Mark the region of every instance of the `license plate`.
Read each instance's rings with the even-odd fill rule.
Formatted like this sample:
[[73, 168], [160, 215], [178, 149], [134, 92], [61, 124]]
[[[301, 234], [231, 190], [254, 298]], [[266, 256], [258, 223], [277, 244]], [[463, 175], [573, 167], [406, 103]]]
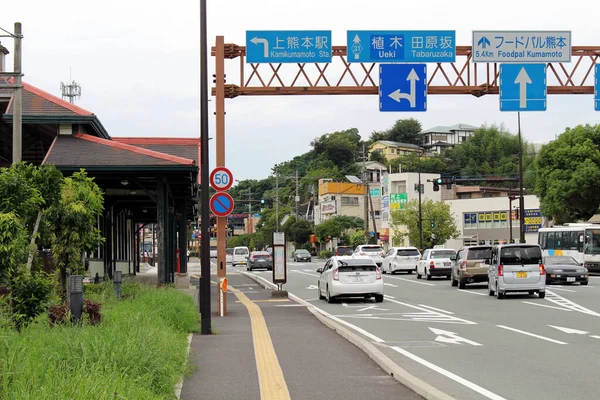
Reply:
[[444, 266], [451, 266], [451, 262], [444, 262]]
[[352, 278], [352, 282], [363, 282], [363, 278], [360, 276], [353, 276]]
[[516, 272], [516, 277], [519, 278], [527, 278], [527, 272], [525, 272], [519, 271], [521, 272]]
[[576, 280], [576, 278], [574, 277], [567, 277], [566, 280], [568, 282], [575, 282]]

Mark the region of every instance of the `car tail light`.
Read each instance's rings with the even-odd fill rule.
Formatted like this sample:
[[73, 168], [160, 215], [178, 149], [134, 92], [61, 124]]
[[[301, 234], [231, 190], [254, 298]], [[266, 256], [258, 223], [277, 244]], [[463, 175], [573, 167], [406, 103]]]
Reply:
[[503, 276], [503, 265], [499, 265], [498, 267], [498, 271], [497, 275], [499, 276]]
[[467, 261], [465, 260], [464, 260], [461, 262], [460, 269], [466, 269], [467, 265]]
[[368, 253], [362, 252], [360, 252], [360, 255], [365, 255]]
[[333, 271], [333, 280], [339, 280], [339, 272], [338, 268], [335, 268]]
[[430, 268], [435, 268], [435, 266], [434, 261], [430, 261]]
[[545, 267], [543, 263], [539, 264], [539, 267], [540, 275], [546, 275]]
[[381, 269], [378, 267], [376, 267], [376, 278], [377, 280], [382, 279]]

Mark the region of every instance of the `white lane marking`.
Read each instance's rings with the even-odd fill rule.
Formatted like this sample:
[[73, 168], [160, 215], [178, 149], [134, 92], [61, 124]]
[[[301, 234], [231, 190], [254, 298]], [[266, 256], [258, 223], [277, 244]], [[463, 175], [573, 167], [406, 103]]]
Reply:
[[297, 270], [291, 270], [293, 271], [289, 271], [292, 272], [302, 274], [315, 277], [320, 277], [320, 275], [306, 272]]
[[591, 332], [576, 329], [564, 327], [557, 326], [551, 325], [547, 325], [549, 326], [556, 329], [568, 334], [572, 334], [585, 335]]
[[596, 335], [590, 335], [590, 337], [598, 339], [600, 339], [600, 336]]
[[315, 285], [311, 285], [305, 289], [310, 290], [315, 290], [319, 288]]
[[287, 304], [283, 305], [274, 305], [277, 307], [304, 307], [304, 305], [302, 304]]
[[[288, 293], [288, 297], [293, 299], [293, 300], [306, 306], [307, 307], [313, 307], [317, 311], [323, 315], [331, 319], [356, 331], [375, 342], [379, 343], [383, 343], [386, 341], [382, 339], [361, 328], [341, 319], [340, 319], [316, 306], [297, 296], [292, 293]], [[257, 279], [262, 280], [265, 284], [273, 289], [277, 289], [277, 285], [257, 275], [254, 275]], [[243, 275], [253, 275], [244, 272]]]
[[448, 311], [444, 310], [430, 306], [425, 305], [423, 304], [419, 304], [420, 307], [422, 307], [434, 310], [440, 312], [452, 315], [455, 313]]
[[309, 269], [303, 269], [303, 271], [312, 273], [316, 271], [317, 270]]
[[[467, 324], [477, 324], [477, 323], [460, 318], [438, 312], [422, 307], [421, 307], [391, 299], [387, 296], [383, 296], [387, 299], [385, 300], [421, 311], [421, 313], [403, 314], [405, 316], [411, 318], [411, 320], [425, 320], [424, 317], [427, 318], [433, 316], [440, 319], [436, 322], [454, 323]], [[417, 316], [414, 318], [410, 316]]]
[[397, 287], [399, 286], [392, 284], [388, 283], [384, 283], [384, 286], [389, 286], [398, 288]]
[[381, 308], [378, 307], [374, 305], [370, 306], [366, 306], [362, 308], [357, 310], [358, 311], [360, 312], [368, 310], [374, 310], [389, 311], [389, 309]]
[[546, 289], [546, 300], [550, 301], [558, 305], [575, 311], [594, 316], [600, 317], [600, 313], [598, 313], [575, 303], [574, 302], [563, 297], [555, 293], [550, 290]]
[[536, 306], [541, 307], [549, 308], [559, 310], [570, 312], [572, 311], [572, 310], [564, 308], [552, 306], [526, 301], [522, 301], [522, 303], [523, 303]]
[[506, 400], [506, 399], [480, 386], [457, 375], [424, 359], [417, 356], [409, 352], [402, 348], [396, 346], [392, 346], [391, 349], [403, 355], [440, 374], [488, 398], [492, 400]]
[[386, 297], [391, 299], [395, 299], [395, 297], [393, 296], [385, 295]]
[[484, 296], [488, 294], [484, 293], [478, 292], [468, 290], [460, 289], [459, 288], [458, 292], [469, 293], [473, 294], [480, 295]]
[[465, 338], [460, 337], [457, 333], [449, 331], [428, 327], [434, 334], [439, 335], [435, 339], [435, 341], [446, 343], [458, 344], [463, 343], [469, 344], [475, 346], [483, 346], [478, 343]]
[[555, 287], [553, 287], [552, 290], [556, 290], [570, 292], [574, 293], [577, 291], [573, 290], [567, 289]]
[[422, 282], [399, 277], [391, 276], [387, 275], [389, 276], [386, 276], [386, 279], [390, 278], [392, 279], [396, 279], [412, 283], [431, 286], [436, 286], [435, 284], [431, 283]]
[[543, 336], [524, 331], [502, 325], [496, 325], [497, 327], [508, 330], [512, 331], [543, 340], [558, 344], [568, 344], [568, 343], [560, 341]]

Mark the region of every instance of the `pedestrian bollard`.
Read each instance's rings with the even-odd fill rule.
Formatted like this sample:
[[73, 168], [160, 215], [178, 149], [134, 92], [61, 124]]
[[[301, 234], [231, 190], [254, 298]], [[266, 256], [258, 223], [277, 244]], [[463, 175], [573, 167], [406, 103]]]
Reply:
[[115, 271], [113, 280], [115, 288], [115, 292], [116, 296], [120, 299], [121, 297], [121, 293], [122, 275], [122, 271]]
[[69, 278], [70, 307], [70, 310], [74, 320], [77, 322], [80, 322], [83, 310], [83, 275], [71, 275]]

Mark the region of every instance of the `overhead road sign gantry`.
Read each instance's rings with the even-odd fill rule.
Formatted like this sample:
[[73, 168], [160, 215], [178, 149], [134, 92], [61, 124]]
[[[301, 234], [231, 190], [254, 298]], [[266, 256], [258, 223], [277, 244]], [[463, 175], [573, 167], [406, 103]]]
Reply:
[[380, 81], [379, 90], [379, 107], [380, 111], [426, 111], [427, 105], [427, 93], [426, 84], [427, 80], [426, 71], [426, 64], [382, 64], [378, 67], [380, 71], [379, 76]]
[[347, 46], [348, 62], [434, 62], [456, 62], [456, 48], [455, 31], [355, 31], [347, 31]]
[[600, 111], [600, 64], [596, 64], [595, 66], [594, 85], [594, 101], [595, 109], [596, 111]]
[[570, 62], [572, 51], [570, 31], [472, 31], [472, 61], [483, 63], [493, 62], [512, 63], [528, 62], [532, 63], [549, 62]]
[[545, 111], [547, 102], [547, 89], [546, 64], [501, 64], [499, 77], [500, 83], [500, 111]]
[[213, 188], [218, 191], [225, 191], [229, 189], [233, 184], [233, 176], [231, 172], [228, 168], [224, 167], [217, 167], [210, 173], [210, 183]]
[[332, 59], [332, 54], [331, 31], [323, 30], [281, 31], [246, 31], [246, 61], [249, 63], [330, 63]]
[[235, 205], [232, 197], [226, 192], [216, 192], [211, 198], [209, 203], [211, 212], [218, 217], [224, 217], [230, 214], [233, 210]]

